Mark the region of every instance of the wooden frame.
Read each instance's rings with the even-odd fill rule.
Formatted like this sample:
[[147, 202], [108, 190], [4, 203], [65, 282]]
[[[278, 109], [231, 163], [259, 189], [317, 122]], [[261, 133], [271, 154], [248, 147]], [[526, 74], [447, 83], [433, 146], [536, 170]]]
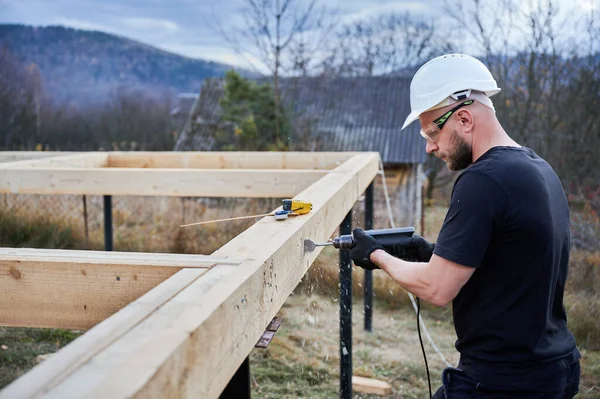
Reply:
[[243, 153], [227, 152], [205, 153], [126, 153], [116, 152], [112, 153], [82, 153], [47, 158], [0, 163], [0, 193], [43, 194], [133, 195], [150, 196], [244, 197], [248, 198], [291, 197], [330, 172], [353, 153], [325, 153], [321, 156], [299, 153]]
[[[100, 280], [108, 279], [115, 288], [115, 266], [131, 280], [138, 269], [151, 276], [135, 295], [142, 295], [128, 305], [123, 291], [113, 290], [117, 299], [93, 317], [75, 316], [76, 322], [92, 324], [118, 306], [125, 306], [1, 391], [0, 398], [55, 397], [190, 397], [217, 398], [252, 349], [269, 323], [320, 252], [320, 248], [310, 254], [303, 251], [304, 239], [327, 240], [376, 175], [379, 167], [379, 155], [375, 153], [159, 153], [94, 153], [69, 155], [55, 158], [0, 164], [0, 192], [79, 193], [112, 194], [111, 187], [126, 183], [125, 179], [111, 180], [102, 176], [134, 171], [144, 195], [170, 195], [270, 197], [285, 196], [312, 201], [313, 212], [283, 221], [265, 217], [209, 256], [87, 253], [83, 251], [11, 250], [0, 254], [0, 288], [10, 287], [16, 301], [25, 296], [19, 289], [36, 270], [44, 270], [34, 280], [41, 290], [52, 291], [58, 285], [64, 287], [67, 283], [48, 278], [59, 268], [65, 268], [75, 279], [86, 280], [80, 270], [92, 267]], [[165, 179], [178, 179], [184, 175], [189, 179], [204, 179], [208, 185], [187, 191], [182, 184], [162, 184]], [[49, 176], [55, 172], [80, 181], [76, 187], [54, 179], [50, 190], [37, 176]], [[67, 297], [46, 322], [62, 323], [61, 315], [74, 302], [81, 309], [81, 303]], [[227, 190], [210, 184], [217, 174], [215, 169], [229, 177]], [[103, 296], [100, 285], [78, 293], [86, 298]], [[10, 313], [0, 311], [0, 324], [7, 324]], [[31, 322], [44, 317], [25, 309]], [[86, 180], [92, 175], [99, 178], [92, 187]], [[42, 292], [41, 303], [52, 295]], [[278, 184], [286, 189], [273, 190]], [[145, 290], [156, 282], [155, 288]]]

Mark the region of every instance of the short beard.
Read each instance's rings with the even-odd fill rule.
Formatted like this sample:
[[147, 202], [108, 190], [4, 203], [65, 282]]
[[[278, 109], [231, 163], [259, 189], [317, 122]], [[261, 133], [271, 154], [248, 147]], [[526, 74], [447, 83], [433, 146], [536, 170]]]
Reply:
[[452, 137], [453, 151], [449, 153], [447, 158], [448, 160], [447, 165], [450, 170], [455, 171], [459, 171], [465, 169], [473, 163], [472, 158], [472, 149], [464, 139], [459, 136], [457, 131], [455, 129], [452, 133]]

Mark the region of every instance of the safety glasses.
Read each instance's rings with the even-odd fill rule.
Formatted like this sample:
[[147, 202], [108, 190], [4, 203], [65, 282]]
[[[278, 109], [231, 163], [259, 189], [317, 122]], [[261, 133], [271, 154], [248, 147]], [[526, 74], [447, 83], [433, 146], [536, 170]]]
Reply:
[[467, 100], [458, 105], [445, 113], [441, 116], [420, 130], [420, 134], [428, 141], [432, 143], [435, 143], [437, 136], [452, 114], [462, 107], [467, 106], [473, 104], [474, 100]]

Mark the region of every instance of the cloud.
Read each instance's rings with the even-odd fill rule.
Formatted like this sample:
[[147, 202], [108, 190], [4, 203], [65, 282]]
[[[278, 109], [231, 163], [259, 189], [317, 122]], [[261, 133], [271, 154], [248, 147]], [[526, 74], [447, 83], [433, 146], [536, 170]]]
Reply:
[[178, 32], [181, 28], [178, 24], [169, 20], [163, 19], [152, 18], [138, 17], [129, 17], [121, 20], [122, 24], [126, 27], [130, 29], [145, 30], [150, 31], [154, 31], [158, 30], [170, 33], [174, 33]]
[[577, 4], [582, 11], [587, 12], [592, 12], [597, 11], [600, 7], [600, 2], [597, 0], [577, 0]]
[[432, 9], [430, 2], [424, 1], [396, 1], [392, 2], [373, 4], [370, 2], [356, 2], [353, 8], [357, 11], [350, 11], [343, 15], [340, 22], [348, 23], [373, 17], [386, 14], [410, 12], [412, 14], [426, 14], [431, 13]]
[[88, 21], [88, 20], [58, 16], [51, 20], [48, 24], [51, 25], [61, 25], [84, 30], [93, 30], [106, 32], [111, 33], [122, 34], [122, 31], [117, 28], [113, 26], [96, 22]]
[[209, 60], [234, 66], [252, 70], [262, 73], [268, 73], [267, 68], [256, 57], [249, 53], [239, 54], [231, 49], [227, 45], [221, 46], [215, 46], [199, 45], [179, 43], [171, 43], [158, 46], [165, 50], [186, 55], [193, 58], [199, 58], [205, 60]]

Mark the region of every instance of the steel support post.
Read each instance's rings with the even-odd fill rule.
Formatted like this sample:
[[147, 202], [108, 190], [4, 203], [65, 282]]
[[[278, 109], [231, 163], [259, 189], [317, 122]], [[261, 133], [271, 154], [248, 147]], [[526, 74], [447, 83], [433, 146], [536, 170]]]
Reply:
[[113, 251], [113, 235], [112, 212], [112, 197], [109, 195], [104, 195], [104, 233], [105, 251]]
[[250, 366], [249, 357], [247, 357], [238, 369], [218, 399], [251, 399], [251, 387]]
[[[372, 318], [373, 286], [373, 274], [371, 270], [364, 270], [364, 329], [369, 332], [372, 332]], [[365, 230], [369, 230], [373, 229], [373, 194], [374, 182], [371, 183], [366, 190], [365, 195]]]
[[[340, 399], [352, 399], [352, 265], [350, 255], [350, 251], [344, 250], [340, 250], [340, 272], [339, 276], [340, 282]], [[352, 222], [352, 210], [347, 214], [340, 227], [340, 235], [351, 234]]]

